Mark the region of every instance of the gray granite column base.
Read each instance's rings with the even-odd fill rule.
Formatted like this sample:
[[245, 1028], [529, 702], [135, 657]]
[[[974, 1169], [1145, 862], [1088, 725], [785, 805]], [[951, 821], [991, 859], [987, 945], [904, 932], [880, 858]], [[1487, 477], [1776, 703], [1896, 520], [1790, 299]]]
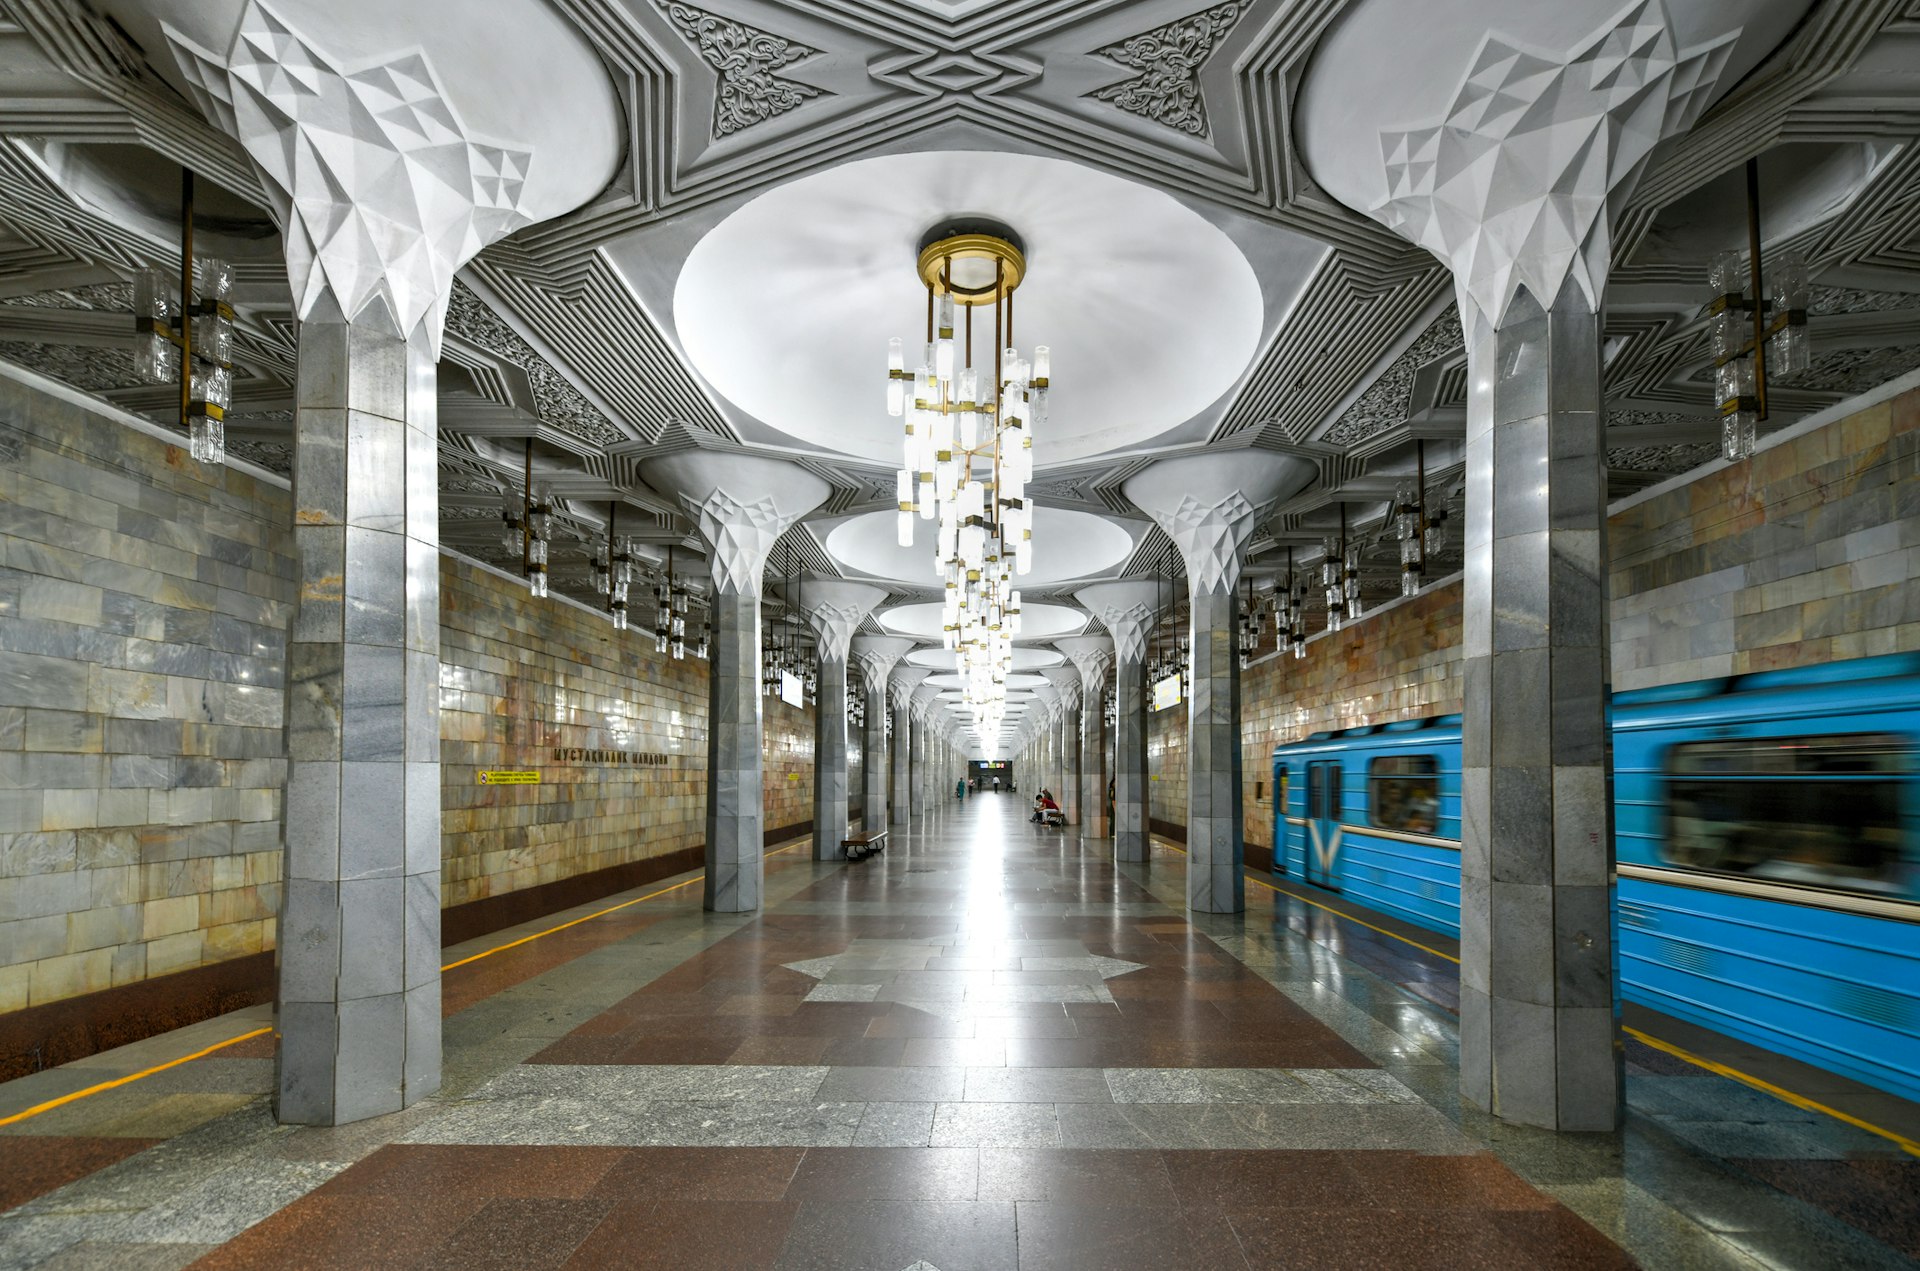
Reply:
[[1230, 589], [1192, 596], [1191, 644], [1193, 660], [1189, 701], [1189, 777], [1187, 887], [1189, 908], [1198, 912], [1237, 913], [1245, 909], [1243, 814], [1241, 795], [1242, 756], [1239, 712], [1239, 659], [1236, 642], [1236, 597]]
[[912, 724], [909, 705], [902, 703], [894, 707], [891, 763], [892, 773], [892, 795], [890, 819], [892, 825], [905, 826], [910, 822], [912, 814], [911, 771], [911, 742]]
[[1142, 863], [1149, 859], [1148, 815], [1147, 737], [1142, 666], [1137, 662], [1120, 658], [1114, 667], [1116, 702], [1113, 826], [1116, 860], [1125, 863]]
[[434, 359], [426, 349], [369, 326], [309, 319], [301, 324], [294, 432], [294, 540], [301, 580], [288, 645], [284, 883], [279, 921], [276, 1116], [287, 1124], [338, 1125], [401, 1110], [438, 1089], [441, 1080], [438, 454]]
[[1604, 424], [1600, 371], [1601, 323], [1570, 284], [1550, 314], [1522, 294], [1500, 329], [1473, 341], [1468, 381], [1489, 386], [1470, 396], [1466, 439], [1467, 523], [1465, 544], [1461, 914], [1461, 1091], [1468, 1100], [1502, 1119], [1559, 1130], [1612, 1130], [1621, 1123], [1623, 1082], [1613, 907], [1614, 867], [1610, 740], [1605, 717], [1609, 675]]
[[759, 671], [760, 616], [758, 595], [716, 590], [712, 600], [706, 826], [704, 908], [715, 912], [752, 912], [762, 903], [764, 833], [762, 723]]
[[848, 835], [849, 786], [846, 693], [848, 664], [844, 658], [821, 657], [818, 667], [819, 681], [815, 704], [815, 737], [812, 859], [817, 861], [838, 860], [844, 856], [840, 845]]
[[877, 688], [869, 684], [866, 695], [863, 741], [862, 824], [863, 832], [872, 833], [888, 826], [888, 793], [889, 771], [886, 732], [888, 702], [884, 679]]
[[1108, 740], [1104, 710], [1096, 695], [1090, 694], [1088, 704], [1084, 704], [1081, 713], [1081, 746], [1082, 776], [1080, 784], [1080, 814], [1084, 837], [1105, 838], [1112, 834], [1112, 824], [1107, 812]]

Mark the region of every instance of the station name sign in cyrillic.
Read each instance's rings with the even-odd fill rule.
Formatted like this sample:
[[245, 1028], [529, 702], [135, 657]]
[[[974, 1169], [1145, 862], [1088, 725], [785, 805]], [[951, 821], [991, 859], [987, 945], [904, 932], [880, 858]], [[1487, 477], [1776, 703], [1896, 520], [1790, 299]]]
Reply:
[[554, 748], [551, 753], [554, 763], [615, 766], [666, 766], [672, 757], [667, 753], [597, 749], [567, 748]]

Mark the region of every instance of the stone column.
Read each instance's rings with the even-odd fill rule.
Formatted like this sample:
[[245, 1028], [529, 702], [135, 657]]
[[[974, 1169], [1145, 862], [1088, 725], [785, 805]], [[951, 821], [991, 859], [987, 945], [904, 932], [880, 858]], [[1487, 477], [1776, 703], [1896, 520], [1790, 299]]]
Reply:
[[801, 584], [801, 600], [816, 638], [818, 685], [815, 701], [815, 742], [813, 804], [813, 860], [837, 860], [843, 857], [841, 845], [848, 835], [849, 799], [847, 696], [849, 644], [858, 625], [888, 595], [884, 588], [836, 579], [808, 577]]
[[790, 525], [825, 500], [831, 490], [824, 481], [794, 464], [747, 455], [688, 450], [644, 462], [641, 476], [654, 488], [677, 494], [706, 545], [712, 582], [709, 691], [704, 908], [717, 912], [752, 912], [761, 905], [764, 849], [763, 752], [760, 669], [760, 602], [764, 564], [775, 543]]
[[1081, 679], [1079, 754], [1081, 778], [1079, 792], [1080, 821], [1084, 837], [1105, 838], [1111, 833], [1106, 797], [1109, 767], [1104, 698], [1107, 676], [1113, 661], [1113, 643], [1109, 638], [1095, 636], [1057, 640], [1054, 645], [1073, 662]]
[[1548, 313], [1524, 293], [1509, 307], [1499, 328], [1481, 331], [1470, 347], [1465, 560], [1463, 611], [1462, 1091], [1473, 1102], [1511, 1120], [1562, 1129], [1611, 1129], [1621, 1117], [1622, 1079], [1612, 911], [1614, 872], [1610, 739], [1604, 711], [1609, 694], [1604, 412], [1600, 373], [1601, 321], [1577, 289], [1568, 286]]
[[368, 318], [357, 324], [314, 316], [301, 323], [294, 433], [294, 541], [301, 579], [288, 645], [286, 853], [279, 948], [278, 1115], [283, 1122], [331, 1126], [396, 1111], [438, 1088], [440, 1077], [440, 916], [439, 621], [435, 357], [425, 340], [407, 341]]
[[892, 750], [892, 796], [890, 821], [893, 825], [904, 826], [911, 822], [913, 804], [912, 759], [912, 699], [918, 684], [932, 673], [929, 669], [921, 667], [902, 667], [894, 671], [889, 684], [888, 699], [892, 709], [893, 727]]
[[914, 723], [913, 802], [916, 812], [923, 815], [944, 806], [938, 801], [951, 790], [944, 790], [938, 778], [939, 768], [936, 752], [938, 744], [934, 730], [934, 704], [941, 690], [937, 687], [923, 682], [915, 689], [911, 710]]
[[1237, 593], [1242, 553], [1263, 513], [1278, 499], [1296, 493], [1317, 478], [1317, 467], [1307, 460], [1260, 451], [1212, 453], [1161, 461], [1125, 483], [1126, 496], [1153, 516], [1183, 554], [1190, 588], [1191, 658], [1189, 700], [1188, 904], [1198, 912], [1235, 913], [1245, 909]]
[[1154, 618], [1157, 588], [1153, 582], [1135, 580], [1097, 584], [1076, 592], [1076, 599], [1108, 629], [1115, 649], [1114, 678], [1116, 697], [1113, 774], [1115, 791], [1112, 828], [1116, 861], [1141, 864], [1149, 859], [1146, 705], [1143, 680], [1147, 633]]
[[1056, 688], [1060, 709], [1057, 742], [1060, 756], [1057, 798], [1068, 824], [1081, 825], [1084, 819], [1081, 798], [1083, 757], [1080, 753], [1082, 689], [1078, 670], [1070, 667], [1046, 669], [1043, 673]]
[[[282, 234], [299, 344], [293, 428], [293, 542], [299, 583], [288, 638], [284, 881], [279, 915], [276, 1114], [283, 1123], [335, 1125], [396, 1111], [431, 1093], [441, 1084], [439, 635], [436, 362], [454, 274], [479, 250], [532, 220], [565, 213], [594, 190], [556, 190], [578, 176], [524, 177], [538, 131], [476, 142], [432, 67], [433, 48], [363, 46], [340, 58], [257, 3], [170, 7], [155, 58], [171, 53], [202, 115], [240, 143]], [[610, 86], [570, 57], [559, 40], [552, 51], [570, 78], [554, 90], [577, 108]], [[577, 172], [593, 182], [601, 158], [583, 137]], [[403, 102], [391, 86], [394, 67], [408, 89]]]
[[862, 797], [862, 832], [872, 833], [884, 830], [889, 825], [888, 806], [889, 767], [886, 732], [889, 706], [887, 685], [894, 666], [914, 645], [914, 641], [896, 637], [861, 636], [854, 638], [851, 647], [853, 659], [861, 668], [865, 698], [865, 724], [862, 753], [863, 784]]
[[[1427, 96], [1396, 100], [1370, 115], [1335, 75], [1317, 148], [1342, 157], [1327, 189], [1450, 264], [1469, 355], [1463, 655], [1460, 1080], [1464, 1098], [1507, 1120], [1561, 1130], [1613, 1130], [1624, 1111], [1612, 901], [1614, 869], [1610, 751], [1602, 304], [1610, 262], [1611, 212], [1624, 203], [1659, 141], [1685, 130], [1712, 100], [1739, 37], [1739, 12], [1705, 7], [1688, 24], [1705, 42], [1681, 49], [1665, 4], [1650, 0], [1626, 7], [1569, 46], [1527, 45], [1494, 30], [1456, 72], [1407, 81]], [[1382, 156], [1383, 167], [1348, 162], [1354, 155]]]

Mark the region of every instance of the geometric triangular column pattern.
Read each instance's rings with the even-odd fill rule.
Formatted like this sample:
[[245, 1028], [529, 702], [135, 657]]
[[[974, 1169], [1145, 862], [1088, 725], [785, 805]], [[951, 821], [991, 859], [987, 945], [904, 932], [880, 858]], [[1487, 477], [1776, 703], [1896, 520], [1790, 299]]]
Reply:
[[889, 685], [888, 699], [892, 710], [893, 729], [891, 759], [892, 781], [891, 824], [903, 826], [911, 822], [914, 797], [912, 775], [914, 730], [911, 710], [914, 695], [921, 681], [933, 673], [925, 667], [901, 667], [893, 672]]
[[1085, 837], [1104, 838], [1112, 833], [1108, 812], [1107, 793], [1110, 771], [1109, 742], [1104, 709], [1104, 694], [1114, 658], [1112, 641], [1104, 636], [1084, 636], [1057, 640], [1055, 645], [1076, 667], [1081, 678], [1082, 697], [1080, 746], [1082, 779], [1079, 798], [1082, 829]]
[[888, 681], [894, 667], [916, 643], [906, 638], [860, 635], [851, 643], [851, 660], [862, 672], [865, 722], [863, 741], [862, 829], [864, 833], [877, 833], [888, 827], [888, 793], [889, 775], [887, 741], [889, 714]]
[[1116, 701], [1113, 747], [1113, 831], [1115, 860], [1124, 863], [1144, 863], [1149, 859], [1147, 741], [1144, 684], [1144, 662], [1148, 632], [1155, 618], [1159, 588], [1151, 581], [1130, 580], [1095, 584], [1078, 590], [1074, 598], [1108, 630], [1114, 649], [1114, 682]]
[[687, 451], [643, 462], [642, 477], [655, 488], [677, 494], [706, 542], [713, 586], [710, 601], [713, 631], [710, 645], [704, 908], [717, 912], [751, 912], [761, 905], [764, 862], [763, 747], [760, 669], [760, 602], [764, 562], [785, 529], [825, 500], [831, 490], [823, 480], [795, 464], [747, 455]]
[[801, 599], [814, 634], [818, 668], [818, 685], [815, 701], [815, 737], [812, 854], [814, 860], [839, 860], [848, 831], [849, 789], [847, 702], [849, 645], [855, 631], [875, 606], [886, 599], [886, 589], [861, 583], [810, 576], [801, 583]]
[[1234, 913], [1245, 909], [1243, 771], [1240, 713], [1237, 592], [1243, 552], [1259, 522], [1275, 501], [1304, 489], [1318, 475], [1313, 463], [1261, 450], [1204, 454], [1161, 461], [1127, 481], [1126, 496], [1152, 515], [1180, 550], [1187, 569], [1190, 595], [1190, 633], [1187, 843], [1188, 908], [1199, 912]]

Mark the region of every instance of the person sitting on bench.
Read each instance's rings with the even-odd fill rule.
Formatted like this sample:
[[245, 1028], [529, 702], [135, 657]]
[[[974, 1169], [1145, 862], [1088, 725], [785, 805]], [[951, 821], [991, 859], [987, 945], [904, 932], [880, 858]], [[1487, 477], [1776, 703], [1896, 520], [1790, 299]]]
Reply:
[[1036, 819], [1044, 825], [1053, 826], [1061, 826], [1065, 824], [1063, 812], [1049, 791], [1043, 789], [1037, 799]]

